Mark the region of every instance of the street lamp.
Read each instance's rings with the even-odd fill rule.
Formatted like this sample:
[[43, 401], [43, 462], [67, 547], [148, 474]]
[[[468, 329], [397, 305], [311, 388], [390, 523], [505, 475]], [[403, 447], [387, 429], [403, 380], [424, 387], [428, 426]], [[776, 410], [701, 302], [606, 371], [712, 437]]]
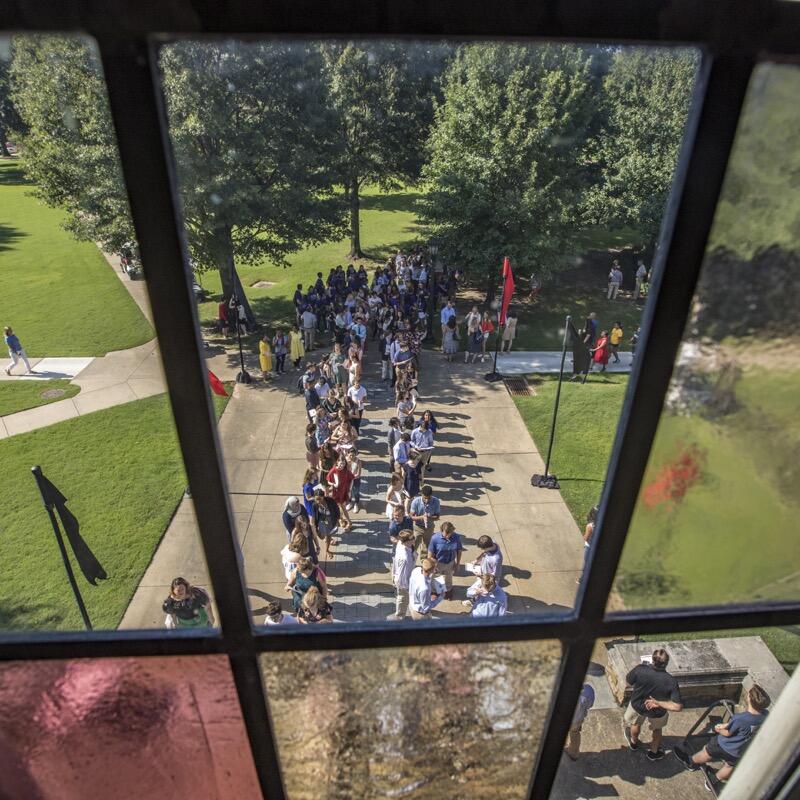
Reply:
[[240, 359], [240, 371], [236, 377], [236, 382], [240, 384], [248, 384], [252, 383], [252, 379], [250, 375], [246, 370], [244, 363], [242, 343], [240, 328], [239, 311], [239, 302], [236, 287], [236, 277], [233, 259], [231, 259], [231, 277], [232, 297], [234, 301], [234, 305], [235, 321]]
[[436, 267], [438, 260], [439, 242], [436, 238], [432, 238], [428, 244], [428, 249], [430, 257], [430, 262], [427, 281], [428, 295], [427, 334], [429, 339], [433, 339], [433, 319], [436, 309], [436, 299], [435, 295], [436, 277]]

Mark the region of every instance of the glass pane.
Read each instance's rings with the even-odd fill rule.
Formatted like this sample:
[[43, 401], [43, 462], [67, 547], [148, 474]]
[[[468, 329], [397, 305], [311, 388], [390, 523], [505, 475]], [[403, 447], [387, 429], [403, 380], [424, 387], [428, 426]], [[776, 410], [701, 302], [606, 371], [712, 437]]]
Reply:
[[443, 800], [490, 791], [509, 800], [525, 796], [560, 657], [560, 646], [555, 642], [539, 642], [361, 651], [262, 655], [262, 665], [288, 796], [293, 800], [329, 796], [359, 797], [368, 800], [394, 797], [439, 798]]
[[228, 800], [255, 800], [261, 796], [229, 666], [225, 656], [95, 659], [60, 661], [8, 662], [0, 665], [0, 764], [0, 795], [10, 798], [80, 800], [90, 797], [112, 796], [124, 800], [181, 795]]
[[[465, 548], [451, 595], [433, 613], [454, 620], [471, 611], [461, 604], [481, 573], [479, 539], [488, 536], [504, 557], [501, 587], [511, 613], [563, 613], [572, 606], [583, 562], [582, 533], [587, 513], [598, 500], [630, 368], [632, 343], [646, 299], [648, 266], [672, 179], [698, 65], [694, 51], [569, 45], [392, 41], [272, 41], [174, 42], [160, 49], [160, 64], [186, 232], [197, 279], [208, 294], [198, 307], [213, 369], [246, 370], [251, 382], [240, 382], [219, 427], [256, 624], [262, 623], [267, 604], [290, 597], [286, 585], [300, 555], [320, 559], [336, 621], [379, 620], [396, 611], [387, 507], [390, 418], [413, 418], [410, 434], [428, 409], [437, 424], [431, 461], [406, 476], [407, 506], [427, 482], [441, 507], [421, 526], [416, 563], [443, 522], [452, 522]], [[618, 327], [607, 345], [586, 384], [565, 386], [552, 464], [564, 493], [531, 486], [531, 474], [543, 472], [566, 315], [591, 338]], [[292, 551], [288, 539], [297, 515], [315, 515], [310, 496], [354, 438], [362, 462], [342, 471], [339, 512], [343, 520], [330, 551], [302, 529]], [[504, 347], [497, 364], [504, 375], [533, 375], [534, 396], [517, 398], [522, 419], [504, 386], [484, 381], [496, 340], [496, 315], [503, 257], [508, 255], [518, 283]], [[323, 395], [337, 387], [344, 394], [358, 370], [367, 408], [349, 410], [359, 430], [334, 425], [335, 400], [318, 412]], [[460, 334], [456, 355], [440, 351], [448, 296], [453, 297]], [[412, 334], [407, 350], [395, 349], [394, 364], [412, 364], [397, 376], [386, 334]], [[485, 310], [488, 336], [465, 351], [470, 323], [477, 334]], [[417, 381], [418, 406], [411, 412], [399, 394]], [[306, 442], [307, 404], [321, 423]], [[350, 358], [351, 345], [365, 334], [360, 358]], [[417, 436], [423, 462], [430, 451], [425, 433]], [[308, 396], [300, 378], [310, 363]], [[330, 438], [337, 448], [316, 452]], [[323, 468], [307, 476], [309, 463]]]
[[797, 455], [800, 436], [796, 411], [800, 380], [800, 355], [794, 335], [800, 306], [798, 209], [800, 202], [796, 178], [800, 165], [800, 150], [794, 132], [800, 123], [800, 110], [794, 100], [800, 87], [800, 68], [763, 63], [753, 75], [694, 302], [615, 584], [618, 595], [626, 607], [687, 605], [798, 598], [800, 557], [795, 531], [800, 492]]
[[[737, 716], [732, 726], [748, 725], [728, 740], [713, 733], [713, 725], [730, 723], [731, 714], [747, 714], [747, 703], [759, 700], [772, 711], [800, 658], [800, 636], [782, 628], [673, 634], [662, 637], [624, 638], [597, 643], [578, 704], [550, 800], [609, 797], [636, 800], [652, 797], [655, 784], [661, 796], [700, 800], [710, 795], [703, 783], [711, 781], [718, 795], [720, 788], [716, 774], [724, 767], [719, 742], [733, 764], [749, 743], [749, 725], [760, 726], [764, 715]], [[687, 757], [700, 753], [708, 746], [715, 757], [708, 770], [686, 768]], [[650, 695], [660, 702], [680, 702], [682, 710], [643, 707]], [[665, 667], [657, 669], [647, 662], [662, 659], [661, 650], [665, 650], [669, 660]], [[625, 731], [632, 733], [634, 740], [640, 742], [635, 752], [630, 751]], [[678, 694], [674, 695], [670, 676], [676, 680]], [[766, 693], [766, 699], [753, 689], [756, 684]], [[726, 771], [718, 773], [727, 781]], [[694, 760], [705, 761], [704, 754]]]
[[183, 498], [186, 482], [132, 227], [101, 67], [93, 42], [76, 37], [17, 36], [0, 39], [0, 78], [4, 152], [0, 160], [0, 270], [3, 276], [5, 337], [11, 356], [0, 373], [0, 459], [6, 479], [0, 493], [4, 516], [4, 557], [0, 566], [0, 628], [18, 630], [79, 629], [85, 626], [63, 564], [55, 533], [30, 468], [40, 464], [51, 499], [88, 620], [94, 628], [164, 627], [163, 603], [178, 575], [208, 588], [205, 564], [190, 502]]

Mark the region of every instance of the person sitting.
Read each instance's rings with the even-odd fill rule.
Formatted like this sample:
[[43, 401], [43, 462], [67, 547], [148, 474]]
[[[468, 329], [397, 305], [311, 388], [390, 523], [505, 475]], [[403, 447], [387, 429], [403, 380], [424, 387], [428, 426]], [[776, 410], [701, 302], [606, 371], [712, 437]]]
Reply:
[[498, 586], [494, 576], [487, 573], [482, 576], [479, 586], [472, 586], [467, 591], [467, 600], [462, 603], [471, 606], [471, 616], [478, 618], [489, 618], [505, 616], [507, 609], [507, 596], [504, 590]]
[[[736, 765], [740, 760], [753, 737], [768, 715], [768, 708], [771, 703], [771, 699], [766, 691], [755, 683], [747, 692], [745, 712], [733, 714], [727, 723], [715, 725], [714, 730], [717, 735], [699, 751], [691, 756], [681, 749], [676, 747], [673, 752], [680, 762], [689, 770], [698, 770], [703, 765], [712, 762], [724, 762], [715, 774], [716, 780], [722, 782], [727, 781]], [[707, 779], [706, 784], [709, 789], [715, 789]]]

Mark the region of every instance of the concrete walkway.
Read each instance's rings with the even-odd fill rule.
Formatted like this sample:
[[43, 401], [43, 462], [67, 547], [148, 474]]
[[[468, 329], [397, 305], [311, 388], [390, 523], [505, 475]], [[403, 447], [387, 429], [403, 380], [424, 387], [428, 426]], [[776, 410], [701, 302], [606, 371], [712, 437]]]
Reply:
[[[465, 562], [477, 556], [476, 539], [488, 533], [500, 544], [505, 556], [504, 586], [509, 595], [511, 612], [559, 613], [571, 608], [582, 563], [581, 535], [559, 493], [530, 486], [530, 475], [543, 469], [543, 461], [503, 384], [487, 384], [473, 365], [444, 362], [438, 353], [423, 353], [420, 409], [431, 408], [440, 424], [432, 471], [426, 478], [443, 504], [442, 520], [451, 519], [467, 545]], [[299, 495], [305, 465], [303, 438], [306, 419], [303, 400], [296, 390], [296, 371], [278, 380], [238, 387], [219, 424], [230, 494], [255, 621], [263, 622], [265, 600], [278, 599], [289, 607], [279, 552], [286, 542], [280, 516], [287, 496]], [[388, 418], [393, 415], [393, 392], [379, 381], [376, 363], [369, 361], [364, 372], [370, 405], [361, 429], [360, 445], [365, 467], [362, 483], [362, 512], [354, 516], [354, 530], [345, 534], [333, 560], [323, 564], [332, 591], [335, 617], [341, 620], [378, 620], [392, 612], [394, 593], [389, 577], [390, 550], [383, 502], [388, 473], [384, 442]], [[172, 578], [180, 575], [204, 587], [209, 585], [191, 500], [183, 500], [135, 594], [120, 626], [126, 628], [162, 626], [163, 618], [160, 608]], [[438, 606], [438, 617], [465, 613], [460, 603], [472, 578], [463, 575], [456, 577], [456, 598]]]
[[[497, 368], [501, 374], [506, 375], [537, 373], [558, 373], [560, 369], [561, 357], [561, 351], [512, 351], [498, 354]], [[630, 373], [633, 357], [631, 352], [619, 352], [620, 362], [616, 364], [611, 360], [606, 368], [606, 372], [617, 373]], [[565, 376], [569, 377], [572, 373], [572, 357], [568, 350], [565, 365]], [[491, 365], [488, 361], [484, 363], [491, 369]]]

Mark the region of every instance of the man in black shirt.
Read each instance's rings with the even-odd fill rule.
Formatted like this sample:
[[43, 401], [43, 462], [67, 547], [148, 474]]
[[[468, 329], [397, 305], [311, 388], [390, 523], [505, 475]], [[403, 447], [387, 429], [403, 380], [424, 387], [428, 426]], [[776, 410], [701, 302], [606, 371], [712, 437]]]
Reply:
[[626, 681], [633, 689], [630, 702], [624, 714], [624, 732], [630, 749], [634, 750], [639, 747], [639, 735], [645, 718], [652, 732], [652, 742], [646, 754], [649, 760], [656, 761], [664, 758], [664, 753], [660, 748], [663, 730], [667, 723], [669, 711], [682, 711], [683, 705], [677, 680], [665, 670], [670, 659], [666, 650], [658, 648], [652, 653], [652, 664], [641, 664], [632, 669], [626, 677]]

